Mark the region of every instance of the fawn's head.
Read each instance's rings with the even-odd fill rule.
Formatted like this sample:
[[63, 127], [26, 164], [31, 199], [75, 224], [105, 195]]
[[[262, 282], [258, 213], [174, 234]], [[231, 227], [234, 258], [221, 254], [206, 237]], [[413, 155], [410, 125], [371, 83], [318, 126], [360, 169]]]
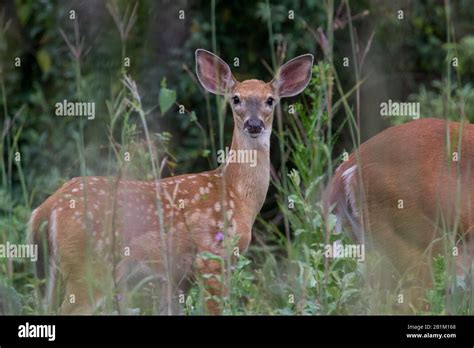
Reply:
[[275, 106], [281, 98], [295, 96], [304, 90], [311, 78], [311, 70], [313, 62], [313, 56], [309, 54], [302, 55], [289, 61], [281, 67], [272, 81], [266, 83], [260, 80], [252, 79], [239, 82], [234, 78], [228, 65], [217, 56], [203, 49], [197, 49], [196, 54], [196, 69], [198, 78], [202, 86], [209, 92], [220, 95], [224, 95], [231, 106], [234, 118], [235, 128], [250, 139], [256, 139], [265, 134], [269, 138], [271, 133], [273, 117]]

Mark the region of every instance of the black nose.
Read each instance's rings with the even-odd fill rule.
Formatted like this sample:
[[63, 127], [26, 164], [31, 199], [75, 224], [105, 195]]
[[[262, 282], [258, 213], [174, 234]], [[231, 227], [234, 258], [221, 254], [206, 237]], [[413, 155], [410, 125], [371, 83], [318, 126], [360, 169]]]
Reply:
[[263, 121], [259, 120], [260, 119], [251, 118], [244, 123], [244, 128], [251, 134], [257, 134], [261, 133], [264, 128], [264, 124]]

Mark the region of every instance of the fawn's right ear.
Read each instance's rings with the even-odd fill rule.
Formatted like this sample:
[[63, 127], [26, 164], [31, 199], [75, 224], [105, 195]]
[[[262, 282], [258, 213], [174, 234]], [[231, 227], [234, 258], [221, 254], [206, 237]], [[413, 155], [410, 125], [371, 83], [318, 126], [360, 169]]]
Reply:
[[230, 91], [232, 87], [236, 82], [235, 78], [233, 76], [229, 67], [222, 59], [210, 52], [203, 49], [197, 49], [195, 53], [196, 59], [196, 70], [197, 76], [202, 86], [209, 92], [220, 95], [224, 95]]

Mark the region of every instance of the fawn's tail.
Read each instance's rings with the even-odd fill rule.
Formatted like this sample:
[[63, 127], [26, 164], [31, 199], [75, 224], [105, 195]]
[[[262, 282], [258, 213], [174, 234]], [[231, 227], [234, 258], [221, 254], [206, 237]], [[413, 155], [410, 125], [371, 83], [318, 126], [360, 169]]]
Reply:
[[[45, 202], [33, 211], [28, 224], [27, 237], [27, 243], [32, 244], [37, 246], [38, 253], [35, 270], [38, 279], [48, 278], [47, 287], [47, 296], [50, 301], [51, 299], [54, 282], [55, 284], [57, 269], [55, 241], [56, 227], [56, 210], [50, 211], [46, 206]], [[43, 297], [45, 294], [45, 286], [43, 285], [39, 287], [40, 293]]]

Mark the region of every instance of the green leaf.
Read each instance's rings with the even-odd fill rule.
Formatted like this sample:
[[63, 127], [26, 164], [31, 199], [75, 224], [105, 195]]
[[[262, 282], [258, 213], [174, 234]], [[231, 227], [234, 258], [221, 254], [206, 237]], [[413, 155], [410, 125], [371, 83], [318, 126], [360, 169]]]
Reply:
[[163, 77], [160, 83], [160, 87], [162, 88], [166, 88], [167, 86], [167, 82], [166, 77]]
[[18, 4], [18, 2], [16, 6], [17, 10], [17, 13], [19, 20], [22, 25], [26, 25], [27, 22], [31, 15], [33, 6], [27, 4]]
[[167, 112], [175, 102], [176, 100], [176, 92], [165, 87], [164, 87], [160, 89], [159, 98], [159, 102], [161, 114], [163, 114]]
[[38, 51], [36, 57], [39, 65], [43, 73], [45, 74], [50, 70], [51, 64], [51, 58], [47, 51], [43, 49], [42, 49]]
[[296, 187], [299, 187], [301, 180], [300, 181], [300, 176], [298, 170], [297, 170], [293, 168], [287, 176], [290, 178]]
[[200, 253], [201, 258], [204, 260], [211, 260], [216, 261], [223, 262], [223, 260], [221, 256], [205, 251], [207, 252], [204, 252]]
[[297, 228], [294, 232], [294, 235], [297, 236], [301, 235], [302, 233], [306, 232], [306, 230], [302, 228], [298, 229]]
[[193, 298], [191, 296], [187, 296], [186, 301], [186, 305], [189, 309], [190, 308], [193, 306]]

